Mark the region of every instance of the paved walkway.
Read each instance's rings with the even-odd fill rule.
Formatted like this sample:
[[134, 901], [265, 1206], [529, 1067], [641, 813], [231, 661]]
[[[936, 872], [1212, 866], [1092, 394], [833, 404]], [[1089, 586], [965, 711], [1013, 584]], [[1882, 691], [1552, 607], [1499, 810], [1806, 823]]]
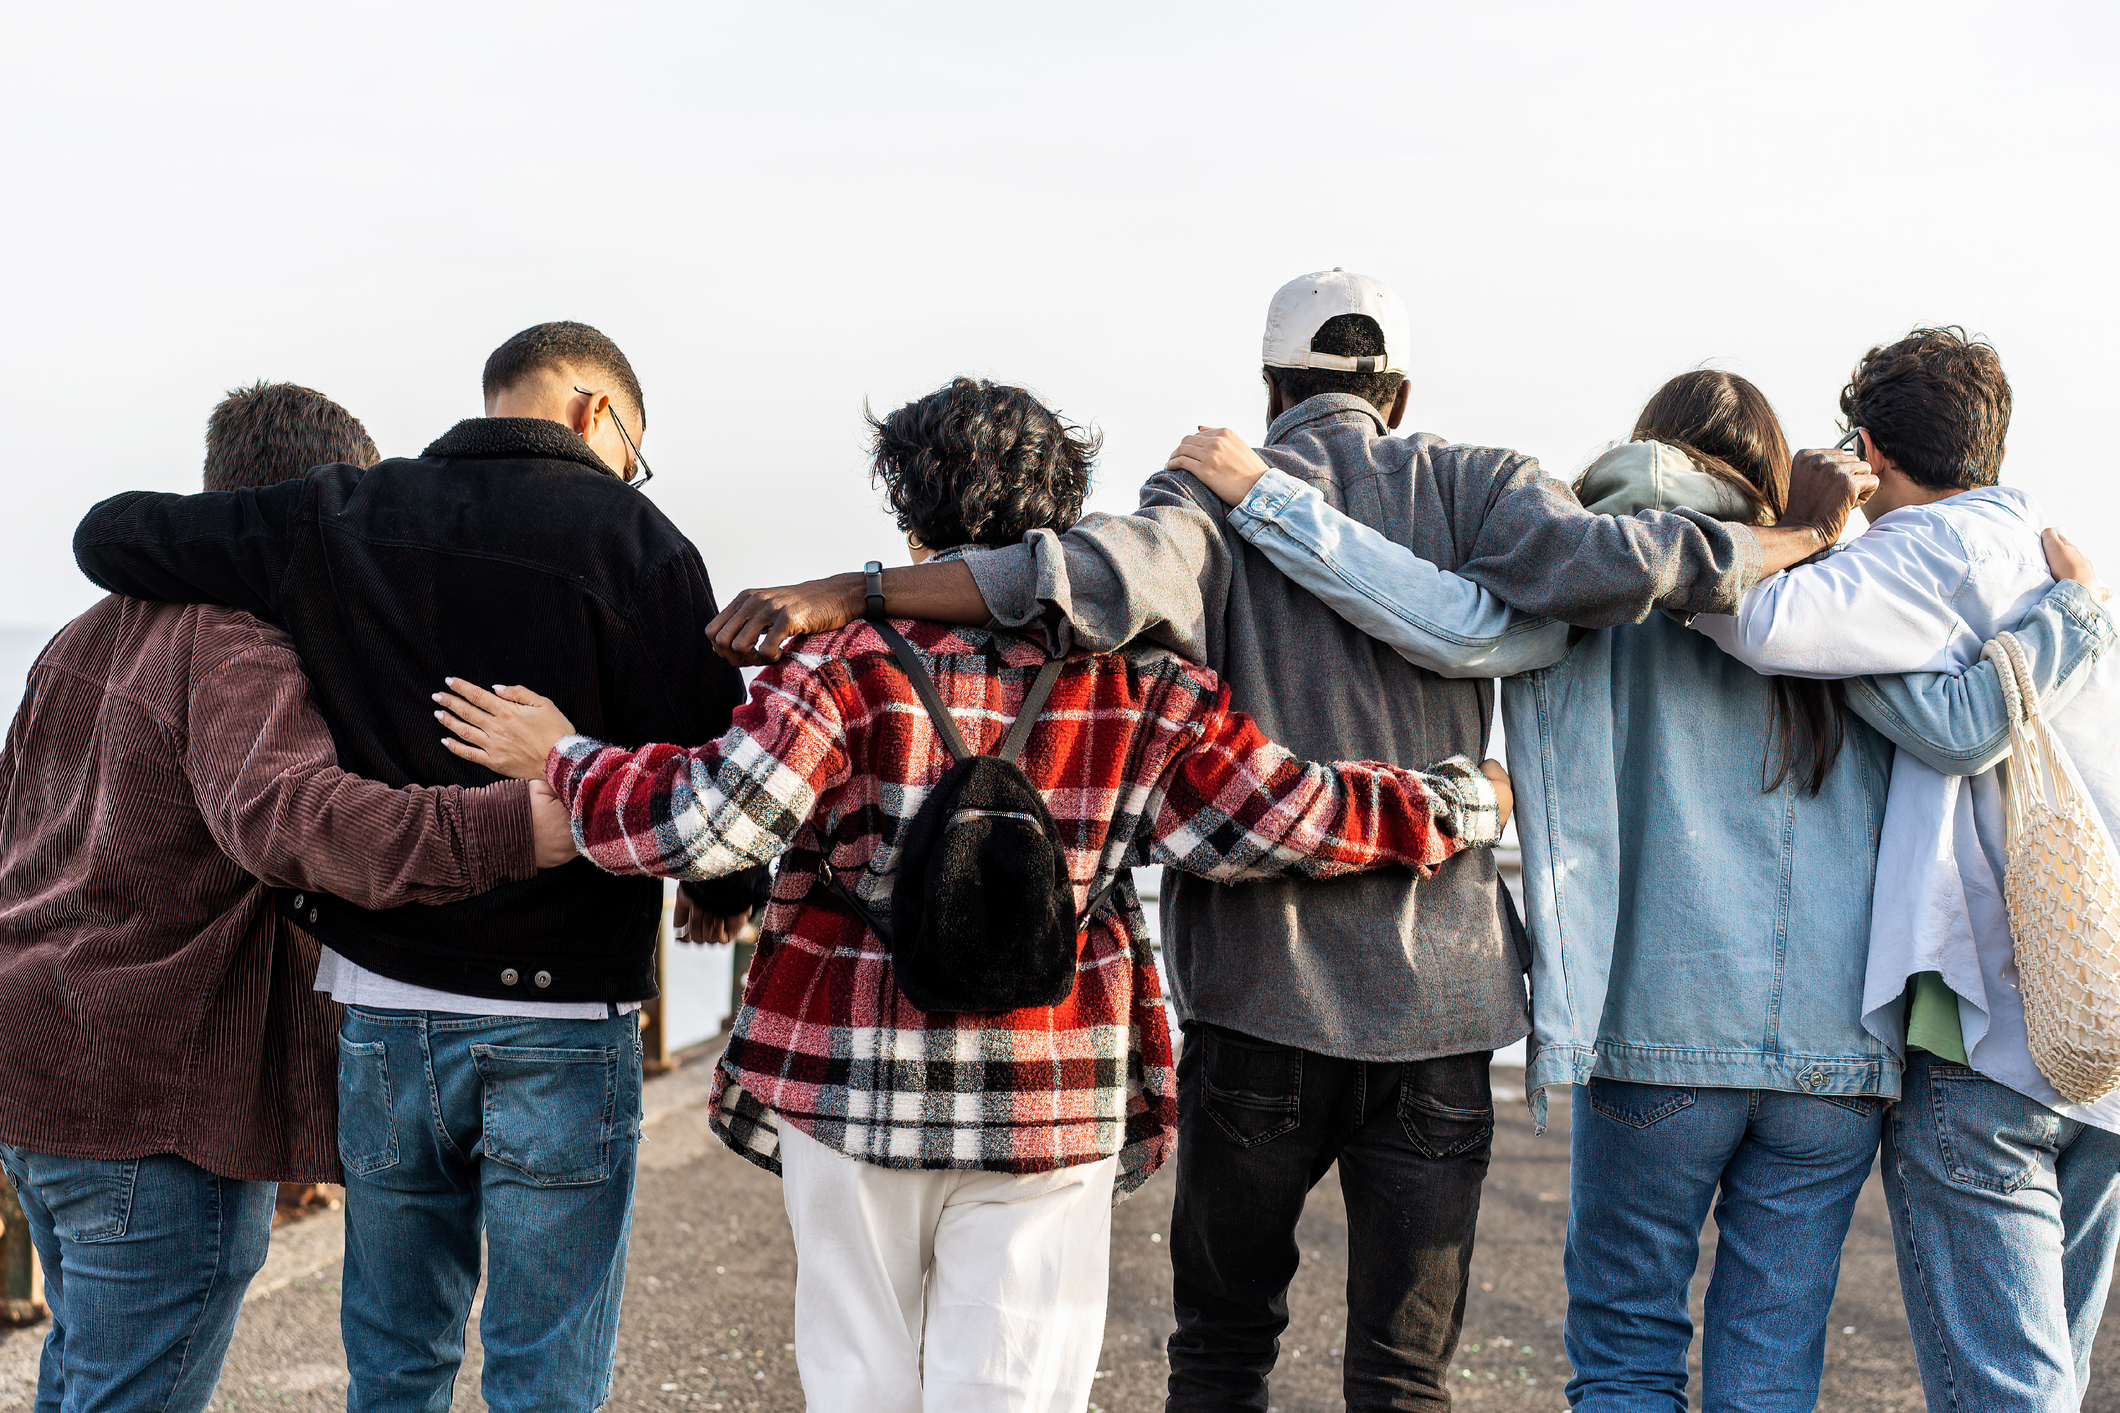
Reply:
[[[673, 1413], [732, 1410], [793, 1413], [801, 1408], [790, 1322], [792, 1247], [775, 1180], [725, 1151], [707, 1129], [702, 1108], [709, 1069], [702, 1063], [649, 1083], [638, 1209], [612, 1408]], [[1459, 1406], [1487, 1410], [1563, 1410], [1567, 1370], [1558, 1339], [1564, 1304], [1559, 1267], [1567, 1178], [1566, 1105], [1555, 1105], [1555, 1128], [1535, 1138], [1522, 1109], [1498, 1096], [1496, 1158], [1487, 1187], [1458, 1378]], [[341, 1228], [334, 1212], [308, 1219], [276, 1233], [271, 1261], [252, 1290], [214, 1407], [227, 1413], [323, 1413], [343, 1407], [345, 1375], [336, 1322]], [[1912, 1413], [1921, 1406], [1894, 1274], [1886, 1214], [1874, 1179], [1863, 1199], [1845, 1255], [1821, 1407], [1831, 1413]], [[1160, 1408], [1168, 1318], [1165, 1234], [1171, 1181], [1163, 1174], [1115, 1213], [1111, 1309], [1094, 1409], [1142, 1413]], [[1273, 1388], [1274, 1406], [1283, 1413], [1336, 1411], [1346, 1235], [1337, 1189], [1330, 1179], [1318, 1189], [1301, 1232], [1306, 1260], [1291, 1295], [1292, 1323]], [[0, 1334], [0, 1411], [27, 1405], [32, 1392], [39, 1331]], [[2107, 1313], [2099, 1372], [2084, 1413], [2120, 1413], [2120, 1300]], [[475, 1333], [455, 1409], [484, 1411], [477, 1387]]]

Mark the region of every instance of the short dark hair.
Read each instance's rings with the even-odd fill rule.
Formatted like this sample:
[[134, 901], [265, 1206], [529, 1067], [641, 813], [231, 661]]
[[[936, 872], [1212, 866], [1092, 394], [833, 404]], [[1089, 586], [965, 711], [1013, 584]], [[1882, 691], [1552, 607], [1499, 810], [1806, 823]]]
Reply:
[[1879, 451], [1917, 484], [1932, 489], [1965, 491], [1997, 483], [2011, 410], [2011, 390], [1994, 347], [1954, 326], [1917, 329], [1891, 346], [1873, 347], [1859, 362], [1839, 401], [1850, 428], [1863, 427]]
[[230, 390], [208, 417], [203, 483], [208, 492], [263, 487], [301, 477], [313, 467], [344, 462], [367, 468], [381, 459], [376, 447], [360, 421], [340, 405], [313, 389], [289, 383], [260, 382]]
[[637, 437], [644, 431], [645, 409], [641, 386], [627, 357], [611, 339], [590, 325], [573, 321], [554, 321], [533, 326], [509, 338], [490, 355], [483, 370], [483, 393], [487, 399], [516, 386], [532, 373], [566, 366], [599, 372], [615, 380], [633, 405], [631, 410], [642, 426], [632, 430]]
[[935, 552], [966, 544], [1005, 547], [1035, 529], [1067, 530], [1079, 517], [1101, 437], [1063, 420], [1024, 388], [962, 377], [880, 419], [864, 411], [873, 432], [873, 478], [882, 485], [899, 527]]
[[[1381, 411], [1388, 411], [1405, 377], [1397, 372], [1358, 373], [1327, 369], [1265, 366], [1264, 374], [1280, 392], [1288, 408], [1314, 396], [1337, 392], [1362, 397]], [[1369, 315], [1349, 313], [1326, 320], [1311, 338], [1310, 351], [1353, 357], [1384, 355], [1387, 350], [1382, 327]]]

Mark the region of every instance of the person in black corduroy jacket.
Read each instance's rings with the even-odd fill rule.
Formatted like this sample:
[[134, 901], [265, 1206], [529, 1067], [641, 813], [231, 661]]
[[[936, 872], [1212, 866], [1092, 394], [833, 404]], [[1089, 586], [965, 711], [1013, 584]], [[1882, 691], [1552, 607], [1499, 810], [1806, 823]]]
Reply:
[[[138, 598], [228, 604], [283, 626], [294, 639], [346, 768], [389, 784], [484, 784], [495, 777], [449, 753], [420, 703], [449, 672], [541, 683], [584, 730], [621, 743], [713, 739], [744, 695], [739, 673], [712, 653], [703, 630], [717, 610], [700, 554], [638, 487], [650, 475], [639, 453], [645, 405], [630, 363], [612, 341], [586, 325], [556, 322], [526, 330], [498, 348], [484, 370], [486, 417], [462, 421], [414, 458], [318, 467], [302, 479], [262, 489], [192, 495], [126, 493], [95, 506], [74, 537], [78, 564], [97, 585]], [[608, 1380], [630, 1213], [639, 1093], [638, 1003], [654, 996], [660, 884], [609, 875], [579, 860], [459, 904], [370, 910], [316, 892], [282, 894], [281, 911], [325, 946], [317, 985], [351, 1006], [341, 1037], [340, 1144], [348, 1172], [345, 1326], [353, 1410], [418, 1406], [453, 1377], [478, 1260], [481, 1208], [491, 1251], [486, 1396], [500, 1409], [535, 1390], [587, 1408], [601, 1403]], [[730, 937], [763, 891], [761, 869], [698, 893], [695, 937]]]

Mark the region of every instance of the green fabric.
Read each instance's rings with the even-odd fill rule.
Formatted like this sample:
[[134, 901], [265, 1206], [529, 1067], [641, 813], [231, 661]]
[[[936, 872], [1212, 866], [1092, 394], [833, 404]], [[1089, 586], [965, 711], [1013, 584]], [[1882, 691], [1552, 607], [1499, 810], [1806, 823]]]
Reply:
[[1925, 1050], [1939, 1057], [1962, 1065], [1967, 1063], [1957, 997], [1938, 971], [1917, 973], [1912, 980], [1911, 995], [1908, 1011], [1907, 1048]]
[[1631, 441], [1611, 448], [1596, 459], [1582, 476], [1577, 492], [1586, 509], [1598, 514], [1630, 516], [1646, 509], [1665, 511], [1685, 507], [1721, 520], [1743, 522], [1753, 518], [1753, 510], [1740, 492], [1724, 479], [1701, 469], [1682, 450], [1652, 441]]

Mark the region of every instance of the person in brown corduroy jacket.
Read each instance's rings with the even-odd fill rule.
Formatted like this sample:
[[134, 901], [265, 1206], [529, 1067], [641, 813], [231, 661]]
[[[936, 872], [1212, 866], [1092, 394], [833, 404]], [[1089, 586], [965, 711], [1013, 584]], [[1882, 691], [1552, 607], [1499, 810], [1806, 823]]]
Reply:
[[[18, 1192], [44, 1271], [53, 1324], [43, 1353], [38, 1404], [195, 1413], [211, 1398], [247, 1284], [265, 1260], [277, 1182], [337, 1180], [335, 1003], [313, 990], [318, 947], [275, 914], [272, 889], [325, 890], [370, 906], [459, 900], [574, 857], [564, 809], [520, 783], [394, 790], [344, 773], [287, 635], [239, 610], [141, 602], [112, 595], [63, 628], [38, 658], [0, 759], [0, 1164]], [[359, 421], [309, 388], [262, 384], [230, 393], [208, 424], [207, 488], [271, 484], [325, 463], [378, 459]]]

